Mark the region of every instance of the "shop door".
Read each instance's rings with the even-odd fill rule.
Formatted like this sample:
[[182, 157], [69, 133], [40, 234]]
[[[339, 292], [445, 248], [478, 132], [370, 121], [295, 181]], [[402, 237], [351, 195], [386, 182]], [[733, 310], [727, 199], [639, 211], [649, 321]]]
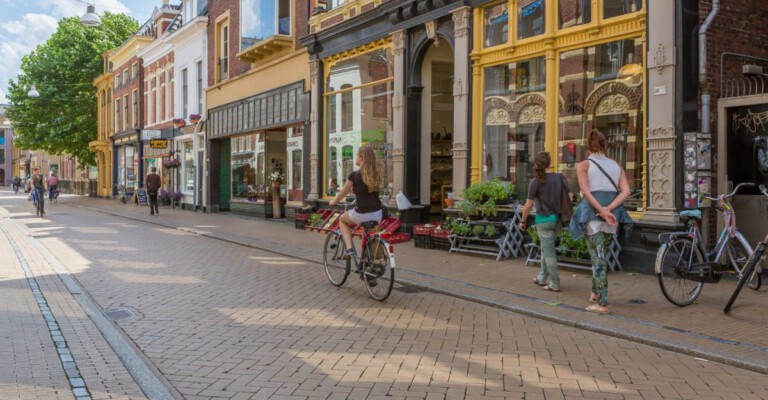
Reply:
[[420, 203], [429, 205], [431, 214], [438, 215], [442, 213], [447, 193], [452, 192], [453, 170], [453, 124], [454, 102], [453, 92], [454, 60], [453, 50], [449, 46], [431, 46], [425, 55], [422, 67], [422, 83], [424, 88], [422, 96], [421, 141], [421, 148]]
[[231, 174], [232, 170], [231, 161], [231, 144], [230, 140], [222, 140], [220, 148], [220, 181], [219, 179], [220, 188], [219, 211], [227, 211], [230, 209], [231, 191]]
[[[726, 134], [724, 150], [726, 159], [726, 189], [729, 193], [739, 184], [745, 182], [768, 185], [768, 127], [758, 122], [768, 118], [768, 104], [751, 105], [727, 108], [726, 113], [729, 117], [726, 123]], [[746, 188], [733, 197], [733, 205], [737, 213], [737, 223], [739, 228], [753, 246], [765, 237], [768, 218], [768, 197], [762, 196], [756, 188]]]

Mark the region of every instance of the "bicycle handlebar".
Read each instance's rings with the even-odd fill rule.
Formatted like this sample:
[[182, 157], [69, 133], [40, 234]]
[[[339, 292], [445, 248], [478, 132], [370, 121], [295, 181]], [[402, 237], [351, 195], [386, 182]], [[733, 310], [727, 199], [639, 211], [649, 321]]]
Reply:
[[[726, 195], [720, 195], [724, 198], [728, 199], [732, 197], [738, 192], [740, 188], [745, 187], [754, 187], [755, 185], [754, 183], [744, 182], [745, 183], [741, 183], [735, 187], [731, 193]], [[716, 202], [720, 200], [720, 198], [718, 197], [711, 197], [701, 193], [700, 197], [712, 201]], [[764, 190], [763, 193], [767, 195], [768, 196]]]

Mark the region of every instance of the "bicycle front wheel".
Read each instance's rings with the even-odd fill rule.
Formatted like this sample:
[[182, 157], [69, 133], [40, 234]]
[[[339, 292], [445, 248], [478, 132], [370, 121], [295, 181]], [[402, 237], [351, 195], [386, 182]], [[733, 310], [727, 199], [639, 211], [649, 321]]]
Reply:
[[[729, 262], [732, 267], [737, 273], [740, 279], [744, 271], [745, 267], [753, 251], [753, 250], [744, 236], [739, 232], [737, 232], [736, 236], [729, 239], [726, 249]], [[750, 277], [747, 279], [746, 284], [750, 289], [757, 290], [761, 287], [761, 277], [759, 271], [760, 268], [755, 268]]]
[[658, 280], [662, 292], [669, 302], [678, 306], [686, 306], [692, 304], [698, 297], [702, 291], [703, 283], [694, 281], [687, 279], [687, 275], [691, 264], [699, 264], [704, 262], [704, 258], [699, 248], [693, 246], [692, 240], [685, 238], [679, 238], [666, 243], [665, 247], [660, 248], [661, 254], [659, 260]]
[[394, 282], [394, 267], [393, 263], [394, 255], [390, 252], [388, 243], [377, 237], [370, 237], [362, 254], [361, 259], [363, 264], [362, 268], [364, 277], [363, 281], [370, 296], [375, 300], [382, 301], [386, 299], [391, 293]]
[[346, 247], [342, 237], [339, 233], [333, 232], [328, 234], [324, 245], [323, 256], [324, 266], [326, 275], [330, 282], [335, 286], [340, 286], [344, 284], [350, 272], [351, 266], [351, 260], [343, 257], [345, 253]]

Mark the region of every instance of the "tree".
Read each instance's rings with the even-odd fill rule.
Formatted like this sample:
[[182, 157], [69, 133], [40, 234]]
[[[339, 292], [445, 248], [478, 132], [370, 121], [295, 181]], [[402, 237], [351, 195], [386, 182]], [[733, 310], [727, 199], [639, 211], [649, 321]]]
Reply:
[[[102, 17], [102, 25], [97, 28], [83, 26], [76, 17], [62, 19], [58, 25], [57, 31], [44, 43], [23, 57], [21, 66], [22, 74], [9, 82], [9, 107], [7, 113], [13, 124], [15, 133], [14, 146], [22, 149], [43, 150], [51, 154], [67, 154], [76, 156], [82, 165], [93, 165], [95, 155], [88, 149], [88, 143], [97, 137], [97, 104], [96, 89], [91, 82], [104, 71], [102, 53], [119, 46], [138, 30], [138, 22], [122, 14], [105, 13]], [[41, 96], [31, 99], [27, 94], [33, 84]]]

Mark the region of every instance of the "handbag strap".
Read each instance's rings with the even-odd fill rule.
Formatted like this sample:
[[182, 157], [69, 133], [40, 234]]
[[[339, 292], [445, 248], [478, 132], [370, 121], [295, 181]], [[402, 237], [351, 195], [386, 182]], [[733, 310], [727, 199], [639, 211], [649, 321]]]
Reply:
[[594, 165], [598, 167], [598, 168], [611, 183], [614, 187], [617, 193], [620, 191], [618, 186], [615, 182], [602, 167], [601, 165], [594, 160], [590, 158], [587, 160], [591, 161]]

